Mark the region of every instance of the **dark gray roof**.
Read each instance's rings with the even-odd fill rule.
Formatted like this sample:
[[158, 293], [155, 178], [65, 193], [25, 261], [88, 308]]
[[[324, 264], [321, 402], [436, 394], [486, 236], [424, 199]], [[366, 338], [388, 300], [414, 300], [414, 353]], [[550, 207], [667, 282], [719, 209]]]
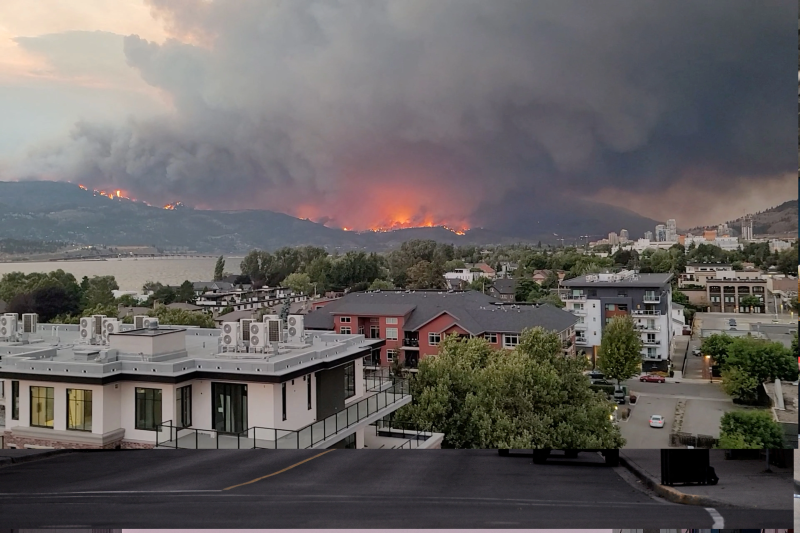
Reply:
[[204, 290], [230, 290], [235, 286], [231, 283], [222, 281], [218, 281], [216, 282], [212, 281], [210, 282], [193, 282], [193, 288], [195, 291]]
[[540, 326], [550, 330], [563, 331], [578, 320], [570, 313], [549, 305], [535, 306], [499, 306], [500, 300], [476, 291], [453, 292], [419, 291], [410, 292], [382, 291], [351, 293], [308, 314], [305, 319], [305, 326], [309, 328], [330, 330], [334, 328], [333, 315], [344, 313], [360, 315], [402, 316], [407, 309], [411, 312], [404, 325], [404, 331], [413, 331], [445, 312], [454, 317], [454, 321], [471, 333], [476, 335], [485, 332], [519, 332], [526, 328]]
[[165, 307], [172, 309], [180, 309], [190, 311], [199, 311], [204, 309], [204, 307], [195, 305], [190, 303], [175, 302], [170, 304]]
[[560, 282], [563, 287], [660, 287], [668, 284], [673, 276], [671, 273], [646, 273], [644, 274], [638, 274], [636, 278], [619, 281], [587, 281], [585, 276], [581, 276]]
[[218, 318], [213, 319], [218, 322], [237, 322], [242, 319], [251, 319], [256, 315], [255, 311], [251, 310], [243, 310], [241, 311], [235, 311], [216, 317]]
[[517, 282], [517, 279], [503, 278], [494, 281], [493, 286], [494, 290], [501, 294], [514, 294]]

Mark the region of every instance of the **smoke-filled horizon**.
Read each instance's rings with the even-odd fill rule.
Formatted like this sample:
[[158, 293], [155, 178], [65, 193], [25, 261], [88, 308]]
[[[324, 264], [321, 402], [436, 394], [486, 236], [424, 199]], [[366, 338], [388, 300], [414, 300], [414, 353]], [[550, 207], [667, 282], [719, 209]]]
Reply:
[[159, 44], [131, 34], [122, 40], [125, 61], [141, 78], [169, 99], [171, 111], [155, 116], [133, 116], [121, 123], [83, 121], [75, 125], [69, 137], [37, 145], [3, 170], [5, 178], [68, 180], [95, 188], [118, 189], [148, 202], [173, 201], [214, 209], [271, 209], [341, 227], [360, 229], [395, 225], [508, 226], [534, 223], [537, 211], [581, 209], [583, 199], [607, 202], [655, 219], [678, 218], [679, 225], [726, 220], [797, 197], [794, 187], [794, 19], [797, 5], [787, 1], [758, 4], [744, 0], [676, 2], [626, 0], [614, 3], [510, 0], [322, 0], [264, 1], [148, 0], [156, 24], [163, 24], [171, 38]]

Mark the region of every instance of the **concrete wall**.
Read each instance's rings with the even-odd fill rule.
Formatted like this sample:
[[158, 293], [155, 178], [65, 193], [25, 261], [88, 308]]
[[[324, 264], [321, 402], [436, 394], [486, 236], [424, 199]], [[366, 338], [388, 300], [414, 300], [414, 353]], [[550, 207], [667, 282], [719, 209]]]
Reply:
[[162, 421], [175, 420], [175, 386], [167, 384], [158, 383], [130, 382], [124, 382], [120, 384], [121, 394], [121, 406], [120, 410], [121, 422], [121, 426], [125, 431], [125, 440], [130, 441], [144, 443], [155, 443], [156, 435], [155, 431], [135, 429], [135, 391], [136, 387], [161, 389], [162, 393]]
[[114, 349], [118, 349], [122, 353], [135, 354], [156, 355], [177, 352], [186, 348], [185, 331], [177, 331], [175, 332], [153, 336], [145, 335], [139, 335], [113, 334], [109, 336], [109, 348]]
[[[317, 407], [316, 401], [317, 397], [317, 381], [315, 375], [311, 375], [306, 378], [311, 380], [312, 405], [309, 411], [308, 406], [308, 382], [301, 377], [296, 378], [286, 383], [286, 420], [282, 421], [282, 384], [274, 384], [271, 399], [273, 407], [271, 411], [274, 419], [274, 425], [264, 427], [296, 430], [306, 426], [316, 421]], [[344, 379], [341, 383], [342, 391], [344, 388]]]

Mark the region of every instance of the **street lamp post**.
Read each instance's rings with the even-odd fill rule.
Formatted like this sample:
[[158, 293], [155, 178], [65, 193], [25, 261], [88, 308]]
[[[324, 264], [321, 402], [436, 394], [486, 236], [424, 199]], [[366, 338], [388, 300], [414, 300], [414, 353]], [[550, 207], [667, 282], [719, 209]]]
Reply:
[[709, 383], [713, 383], [712, 371], [711, 366], [710, 359], [710, 355], [705, 355], [706, 363], [708, 369], [709, 377]]

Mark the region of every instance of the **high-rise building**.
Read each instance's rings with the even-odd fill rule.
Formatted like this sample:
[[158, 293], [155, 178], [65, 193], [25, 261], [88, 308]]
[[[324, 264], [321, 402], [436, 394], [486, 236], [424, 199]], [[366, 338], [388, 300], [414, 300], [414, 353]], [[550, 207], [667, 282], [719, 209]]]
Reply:
[[677, 241], [677, 227], [675, 219], [668, 219], [666, 225], [666, 241], [672, 242]]
[[655, 227], [655, 240], [658, 242], [662, 242], [667, 241], [667, 230], [666, 225], [660, 224]]
[[742, 225], [741, 236], [742, 240], [747, 241], [753, 240], [753, 219], [752, 215], [747, 214], [742, 219]]
[[618, 235], [614, 232], [610, 232], [608, 236], [608, 240], [610, 245], [615, 246], [619, 244], [619, 239]]
[[718, 225], [717, 231], [717, 235], [721, 237], [729, 237], [731, 236], [730, 231], [730, 229], [727, 223], [723, 223], [723, 224]]
[[653, 240], [653, 232], [649, 231], [646, 231], [644, 234], [644, 239], [651, 241]]
[[620, 240], [620, 241], [624, 242], [629, 240], [629, 233], [627, 229], [621, 229], [619, 236]]

